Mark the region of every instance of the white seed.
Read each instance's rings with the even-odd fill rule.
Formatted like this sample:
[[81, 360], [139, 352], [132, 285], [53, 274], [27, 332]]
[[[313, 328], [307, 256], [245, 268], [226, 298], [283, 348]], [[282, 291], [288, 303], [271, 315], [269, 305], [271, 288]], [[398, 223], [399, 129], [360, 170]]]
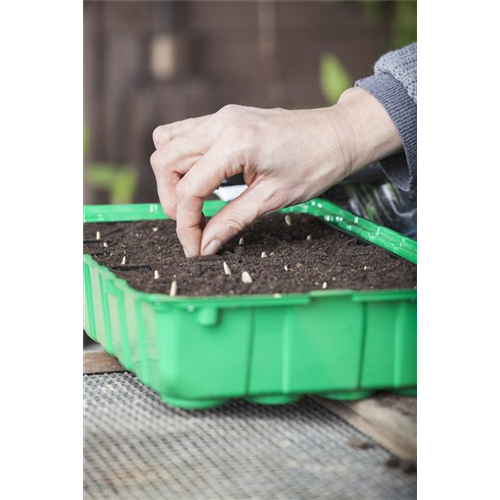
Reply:
[[323, 282], [322, 287], [322, 289], [326, 289], [328, 285], [327, 282]]
[[158, 231], [158, 227], [153, 227], [153, 232], [157, 232]]
[[238, 244], [239, 246], [243, 246], [244, 244], [244, 238], [240, 238], [238, 242]]
[[287, 272], [289, 268], [286, 264], [284, 267], [285, 272], [286, 270]]
[[223, 265], [224, 273], [229, 276], [230, 274], [231, 276], [231, 271], [227, 263], [224, 260]]
[[126, 256], [123, 256], [121, 263], [121, 265], [125, 265], [126, 263]]
[[247, 284], [252, 283], [252, 279], [249, 273], [245, 271], [244, 271], [241, 276], [242, 282]]
[[336, 277], [332, 277], [331, 279], [332, 281], [336, 281]]
[[101, 235], [100, 231], [97, 231], [96, 234], [96, 240], [100, 240], [101, 239]]
[[273, 294], [273, 297], [276, 298], [281, 298], [282, 296], [282, 294], [278, 293]]
[[291, 216], [287, 214], [286, 216], [285, 214], [285, 223], [289, 226], [293, 225], [292, 224], [292, 220]]
[[266, 252], [262, 252], [261, 257], [262, 258], [266, 258], [267, 256]]
[[155, 270], [154, 273], [154, 278], [155, 280], [159, 279], [159, 274], [158, 270]]
[[176, 296], [177, 294], [177, 282], [174, 280], [171, 284], [169, 295], [172, 297]]
[[107, 248], [108, 246], [107, 242], [104, 242], [103, 245], [103, 247]]
[[363, 270], [365, 271], [369, 268], [367, 266], [364, 266]]
[[312, 239], [312, 235], [308, 235], [306, 239], [306, 240], [311, 241]]

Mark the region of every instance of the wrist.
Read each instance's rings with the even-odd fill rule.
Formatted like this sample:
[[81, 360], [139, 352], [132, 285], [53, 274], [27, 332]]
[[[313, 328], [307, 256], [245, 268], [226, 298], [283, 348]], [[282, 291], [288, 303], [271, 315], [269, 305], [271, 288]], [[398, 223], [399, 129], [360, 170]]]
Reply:
[[361, 88], [352, 88], [344, 92], [336, 105], [331, 108], [340, 119], [342, 131], [339, 135], [345, 153], [345, 157], [349, 159], [351, 173], [356, 171], [371, 163], [387, 157], [402, 151], [402, 141], [396, 128], [386, 111], [377, 99]]

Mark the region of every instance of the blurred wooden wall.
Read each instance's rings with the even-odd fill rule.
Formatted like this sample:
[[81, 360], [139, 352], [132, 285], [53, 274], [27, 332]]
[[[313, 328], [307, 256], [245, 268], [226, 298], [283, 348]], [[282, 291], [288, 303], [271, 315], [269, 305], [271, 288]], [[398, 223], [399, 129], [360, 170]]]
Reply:
[[[227, 103], [267, 107], [284, 106], [295, 108], [307, 108], [327, 105], [319, 84], [319, 66], [321, 55], [330, 51], [339, 56], [354, 80], [370, 74], [375, 60], [387, 49], [389, 28], [387, 22], [370, 23], [360, 2], [302, 1], [272, 3], [237, 1], [232, 2], [104, 1], [84, 1], [84, 115], [90, 138], [85, 164], [100, 161], [135, 165], [139, 170], [139, 183], [134, 202], [157, 201], [154, 179], [149, 167], [149, 157], [153, 150], [150, 134], [156, 125], [214, 112]], [[107, 203], [105, 194], [89, 187], [86, 183], [85, 203]]]

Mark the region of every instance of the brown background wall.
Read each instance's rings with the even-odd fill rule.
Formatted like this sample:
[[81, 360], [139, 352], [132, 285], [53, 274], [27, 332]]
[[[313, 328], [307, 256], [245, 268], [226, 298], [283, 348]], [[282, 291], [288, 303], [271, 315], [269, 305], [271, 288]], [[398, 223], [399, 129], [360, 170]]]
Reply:
[[[370, 74], [374, 61], [388, 48], [390, 35], [388, 16], [375, 23], [370, 21], [362, 2], [303, 1], [278, 3], [237, 1], [233, 2], [164, 2], [132, 1], [122, 2], [84, 1], [84, 117], [90, 140], [85, 159], [85, 167], [97, 161], [107, 161], [116, 165], [131, 164], [139, 171], [139, 182], [134, 202], [156, 201], [156, 190], [149, 164], [149, 157], [153, 150], [150, 134], [156, 125], [213, 112], [228, 103], [267, 107], [279, 106], [306, 108], [327, 105], [319, 84], [319, 68], [322, 54], [330, 52], [338, 55], [354, 80]], [[85, 183], [85, 203], [105, 203], [110, 200], [106, 193]], [[167, 55], [152, 57], [156, 46], [163, 47]], [[153, 68], [163, 63], [171, 67], [163, 72]]]

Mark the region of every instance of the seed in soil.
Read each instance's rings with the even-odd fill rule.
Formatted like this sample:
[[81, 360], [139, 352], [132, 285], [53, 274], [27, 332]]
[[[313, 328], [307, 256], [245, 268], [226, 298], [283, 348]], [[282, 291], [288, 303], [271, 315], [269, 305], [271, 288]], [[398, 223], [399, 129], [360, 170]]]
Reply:
[[312, 239], [312, 235], [309, 234], [306, 239], [307, 241], [311, 241]]
[[126, 263], [126, 256], [123, 256], [121, 263], [121, 264], [123, 267]]
[[101, 236], [100, 231], [97, 231], [96, 234], [96, 238], [94, 239], [99, 240], [100, 240]]
[[158, 270], [155, 270], [154, 273], [154, 278], [155, 280], [159, 279], [160, 275], [159, 277], [159, 273]]
[[[179, 286], [178, 294], [185, 296], [225, 296], [229, 295], [305, 293], [314, 290], [322, 290], [322, 284], [326, 282], [328, 290], [354, 290], [415, 289], [417, 270], [415, 265], [391, 254], [382, 249], [343, 233], [314, 217], [304, 214], [294, 214], [292, 226], [285, 225], [282, 214], [271, 214], [258, 220], [224, 245], [216, 255], [186, 258], [176, 234], [176, 222], [169, 220], [93, 223], [84, 223], [84, 253], [90, 255], [98, 263], [111, 269], [114, 274], [123, 279], [134, 289], [148, 293], [169, 294], [168, 286], [175, 280]], [[244, 283], [240, 276], [244, 270], [252, 279], [252, 283]], [[224, 274], [224, 261], [228, 266], [233, 276]], [[119, 265], [126, 248], [126, 266]], [[245, 239], [244, 251], [238, 244], [240, 237]], [[153, 279], [155, 269], [162, 275], [159, 279]], [[94, 239], [98, 230], [101, 235], [101, 241]], [[264, 251], [269, 258], [261, 258]], [[312, 240], [306, 241], [310, 233]], [[297, 268], [296, 263], [304, 264]], [[369, 272], [363, 270], [366, 265]], [[157, 226], [158, 232], [152, 230]]]
[[291, 226], [292, 224], [292, 220], [291, 216], [287, 214], [286, 216], [285, 214], [285, 223], [288, 225], [286, 226]]
[[322, 287], [322, 289], [327, 289], [328, 284], [326, 283], [328, 282], [323, 282]]
[[169, 294], [171, 297], [175, 297], [177, 294], [177, 281], [173, 280], [175, 281], [172, 281], [170, 289]]
[[252, 279], [249, 273], [245, 271], [244, 271], [241, 276], [241, 279], [243, 283], [247, 283], [248, 284], [252, 283]]
[[239, 246], [243, 246], [244, 244], [244, 238], [239, 238], [238, 244]]
[[262, 252], [261, 254], [261, 258], [266, 258], [267, 256], [266, 252]]
[[231, 276], [231, 271], [227, 263], [224, 260], [223, 265], [224, 273], [229, 276], [230, 274]]
[[157, 232], [158, 231], [158, 227], [154, 227], [152, 228], [153, 232]]

